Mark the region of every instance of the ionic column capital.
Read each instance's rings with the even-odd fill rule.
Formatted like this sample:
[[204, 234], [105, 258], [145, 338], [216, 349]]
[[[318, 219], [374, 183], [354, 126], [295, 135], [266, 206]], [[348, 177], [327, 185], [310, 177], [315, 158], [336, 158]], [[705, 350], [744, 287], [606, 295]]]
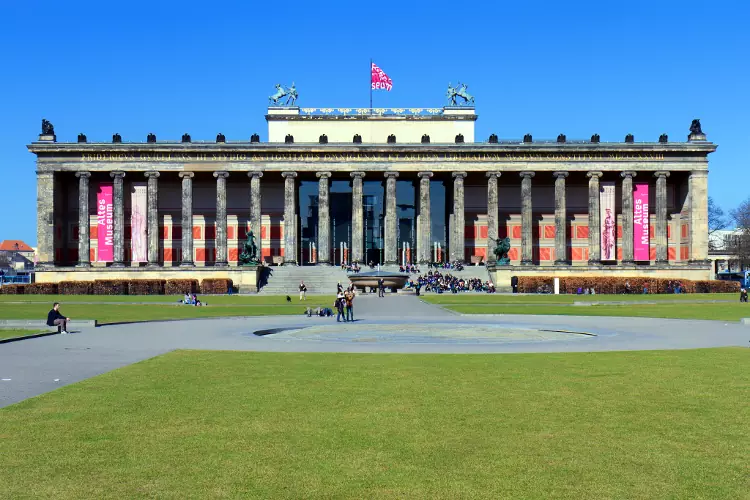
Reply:
[[351, 171], [350, 176], [355, 179], [357, 178], [361, 179], [365, 177], [365, 172], [358, 171], [356, 172], [352, 172]]
[[389, 178], [398, 178], [399, 176], [399, 172], [393, 171], [386, 171], [388, 172], [384, 172], [384, 176], [386, 179]]
[[490, 178], [494, 177], [497, 178], [501, 177], [501, 172], [486, 172], [486, 177]]
[[659, 178], [666, 178], [670, 176], [670, 172], [668, 171], [656, 171], [658, 172], [654, 172], [653, 176]]
[[219, 178], [224, 178], [224, 179], [228, 178], [229, 174], [229, 172], [227, 171], [215, 171], [213, 174], [214, 177], [218, 179]]
[[249, 171], [251, 172], [247, 172], [248, 177], [253, 178], [257, 177], [258, 178], [264, 177], [263, 176], [263, 172], [261, 171]]
[[619, 175], [624, 178], [628, 178], [632, 179], [632, 178], [636, 177], [637, 173], [634, 171], [624, 171]]
[[156, 178], [160, 177], [160, 172], [156, 171], [148, 171], [143, 173], [146, 178]]
[[194, 176], [194, 172], [180, 172], [178, 173], [179, 177], [183, 178], [193, 178]]
[[418, 172], [418, 176], [423, 179], [429, 179], [429, 178], [433, 177], [433, 172], [429, 171], [421, 171], [423, 172]]
[[563, 179], [568, 177], [569, 173], [566, 171], [556, 171], [552, 173], [554, 174], [553, 175], [556, 179], [563, 178]]
[[520, 177], [525, 178], [532, 178], [535, 176], [535, 172], [531, 171], [523, 171], [519, 173]]
[[586, 174], [588, 178], [593, 179], [597, 179], [597, 180], [602, 177], [603, 173], [604, 172], [598, 171], [590, 171]]
[[88, 178], [92, 175], [91, 174], [90, 172], [76, 172], [75, 175], [76, 177], [81, 178]]
[[126, 174], [124, 171], [112, 171], [111, 173], [110, 171], [110, 176], [115, 179], [119, 178], [120, 179], [124, 178]]
[[298, 174], [297, 173], [296, 171], [286, 171], [281, 173], [282, 177], [286, 179], [291, 178], [296, 178]]
[[451, 176], [455, 179], [459, 179], [463, 180], [467, 176], [467, 172], [461, 171], [457, 172], [453, 172]]
[[331, 172], [316, 172], [316, 177], [320, 179], [327, 179], [331, 177]]

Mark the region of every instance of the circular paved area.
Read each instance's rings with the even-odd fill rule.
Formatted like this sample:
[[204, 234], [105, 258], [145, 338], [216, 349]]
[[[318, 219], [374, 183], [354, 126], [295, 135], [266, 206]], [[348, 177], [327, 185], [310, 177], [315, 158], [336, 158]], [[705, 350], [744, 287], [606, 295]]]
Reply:
[[[422, 302], [415, 297], [391, 296], [381, 299], [374, 296], [358, 297], [355, 306], [355, 323], [336, 323], [336, 319], [298, 316], [229, 318], [116, 325], [87, 329], [73, 335], [45, 337], [0, 345], [0, 406], [4, 406], [120, 367], [177, 349], [245, 350], [289, 352], [432, 353], [586, 352], [623, 350], [678, 349], [730, 346], [749, 346], [750, 327], [737, 323], [659, 319], [520, 315], [462, 316]], [[257, 330], [283, 330], [263, 337], [254, 334]]]

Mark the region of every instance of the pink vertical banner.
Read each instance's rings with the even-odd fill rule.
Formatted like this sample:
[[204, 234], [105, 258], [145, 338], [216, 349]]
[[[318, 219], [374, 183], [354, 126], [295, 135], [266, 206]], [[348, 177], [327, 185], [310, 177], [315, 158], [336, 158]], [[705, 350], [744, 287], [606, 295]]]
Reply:
[[147, 261], [147, 183], [132, 183], [131, 188], [131, 262], [138, 263]]
[[601, 182], [600, 187], [600, 215], [601, 247], [601, 261], [607, 261], [616, 260], [616, 224], [615, 201], [615, 182]]
[[634, 260], [639, 261], [650, 261], [649, 242], [649, 187], [648, 183], [635, 183], [633, 193], [633, 217], [634, 251]]
[[113, 238], [114, 234], [113, 229], [113, 183], [100, 183], [97, 195], [97, 260], [100, 262], [113, 262]]

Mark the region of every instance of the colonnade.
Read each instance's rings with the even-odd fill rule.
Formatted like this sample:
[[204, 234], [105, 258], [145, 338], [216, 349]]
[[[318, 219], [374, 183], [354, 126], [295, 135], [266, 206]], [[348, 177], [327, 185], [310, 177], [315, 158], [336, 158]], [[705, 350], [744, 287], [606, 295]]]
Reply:
[[[390, 171], [383, 173], [356, 171], [350, 173], [352, 184], [352, 238], [351, 261], [360, 263], [364, 258], [363, 217], [363, 181], [366, 175], [385, 179], [385, 218], [384, 259], [386, 264], [396, 264], [398, 260], [396, 184], [400, 172]], [[147, 198], [148, 266], [159, 266], [158, 184], [160, 173], [154, 170], [143, 173], [112, 171], [110, 175], [113, 181], [113, 267], [124, 267], [124, 202], [123, 183], [126, 175], [147, 177]], [[621, 176], [622, 210], [622, 264], [633, 264], [633, 179], [637, 176], [652, 175], [656, 178], [655, 241], [657, 263], [667, 263], [667, 171], [646, 172], [622, 171]], [[689, 177], [690, 260], [703, 261], [707, 238], [701, 230], [705, 228], [707, 213], [707, 171], [693, 171]], [[38, 198], [39, 218], [38, 238], [40, 265], [51, 265], [53, 260], [53, 202], [51, 196], [45, 196], [51, 189], [54, 177], [52, 172], [38, 172]], [[284, 181], [284, 264], [297, 265], [297, 172], [286, 171], [279, 173]], [[465, 228], [464, 182], [467, 172], [452, 172], [453, 204], [449, 242], [449, 259], [464, 260]], [[431, 171], [422, 171], [418, 173], [419, 182], [418, 217], [417, 222], [418, 262], [425, 263], [431, 261], [430, 188]], [[521, 179], [521, 265], [533, 265], [533, 214], [532, 185], [535, 171], [523, 171], [517, 174]], [[318, 264], [330, 265], [330, 170], [316, 173], [319, 182], [318, 197]], [[554, 173], [555, 213], [555, 265], [567, 265], [566, 196], [567, 171], [558, 171]], [[601, 171], [588, 171], [588, 192], [589, 264], [600, 264], [600, 185]], [[181, 172], [182, 210], [182, 257], [180, 266], [193, 267], [193, 172]], [[227, 266], [227, 213], [226, 204], [228, 171], [217, 171], [212, 174], [216, 180], [216, 267]], [[89, 208], [90, 172], [76, 172], [79, 183], [79, 267], [90, 267]], [[487, 264], [494, 264], [494, 249], [498, 236], [498, 184], [502, 175], [513, 175], [513, 172], [487, 171]], [[247, 173], [250, 183], [249, 223], [256, 232], [260, 256], [261, 182], [264, 172], [252, 171]]]

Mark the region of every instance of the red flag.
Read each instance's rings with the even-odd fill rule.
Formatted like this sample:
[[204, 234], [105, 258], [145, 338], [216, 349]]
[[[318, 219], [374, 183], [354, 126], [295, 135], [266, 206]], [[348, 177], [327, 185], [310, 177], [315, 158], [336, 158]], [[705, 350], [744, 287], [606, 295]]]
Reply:
[[371, 90], [385, 90], [390, 91], [392, 88], [392, 82], [391, 78], [386, 75], [376, 64], [372, 63], [371, 66]]

